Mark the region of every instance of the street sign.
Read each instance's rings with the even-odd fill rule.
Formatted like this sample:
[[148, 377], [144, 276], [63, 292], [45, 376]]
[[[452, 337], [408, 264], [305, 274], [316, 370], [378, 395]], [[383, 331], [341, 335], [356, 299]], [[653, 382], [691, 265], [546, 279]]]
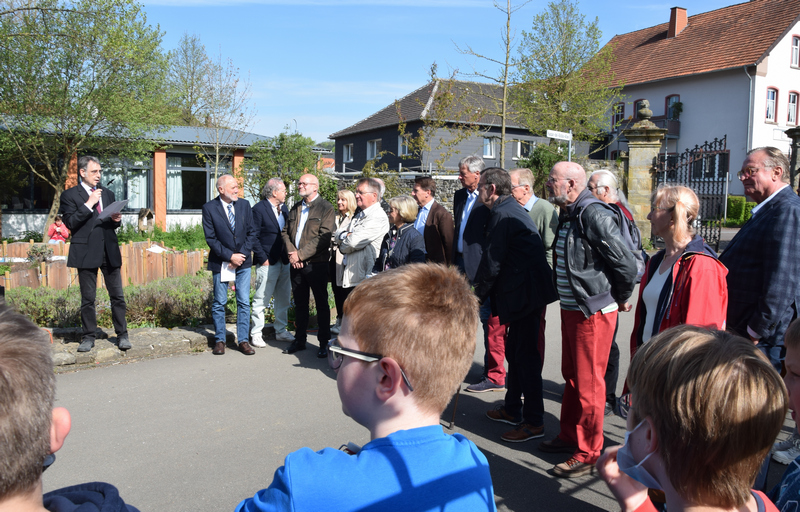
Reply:
[[563, 132], [552, 130], [547, 130], [547, 137], [561, 140], [570, 141], [572, 140], [572, 134], [567, 132]]

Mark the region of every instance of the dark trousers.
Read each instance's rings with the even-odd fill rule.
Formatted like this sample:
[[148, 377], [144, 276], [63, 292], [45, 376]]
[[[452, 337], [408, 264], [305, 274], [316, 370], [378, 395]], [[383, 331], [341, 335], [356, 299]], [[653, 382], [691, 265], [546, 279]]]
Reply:
[[[81, 318], [83, 330], [82, 340], [95, 340], [97, 326], [95, 301], [97, 284], [97, 268], [78, 269], [79, 284], [81, 292]], [[122, 284], [120, 267], [110, 267], [106, 265], [104, 260], [104, 264], [100, 268], [103, 274], [110, 301], [113, 325], [117, 336], [127, 333], [126, 308]]]
[[306, 262], [303, 268], [298, 269], [292, 268], [290, 274], [295, 306], [295, 316], [296, 328], [295, 339], [298, 344], [305, 344], [307, 340], [307, 333], [309, 318], [309, 303], [310, 293], [313, 293], [316, 305], [318, 324], [319, 324], [318, 337], [321, 347], [326, 347], [330, 337], [330, 310], [328, 303], [327, 285], [328, 281], [328, 261], [323, 262]]
[[[508, 370], [506, 378], [506, 385], [507, 391], [504, 405], [507, 412], [513, 416], [517, 415], [521, 409], [524, 421], [537, 427], [543, 425], [544, 407], [543, 401], [542, 362], [539, 345], [540, 327], [543, 308], [536, 308], [523, 318], [510, 323], [508, 329], [505, 352], [505, 356], [508, 362]], [[522, 398], [523, 392], [525, 399], [523, 404]]]
[[617, 384], [619, 372], [619, 361], [620, 355], [619, 348], [616, 342], [616, 338], [619, 326], [619, 316], [618, 316], [612, 341], [608, 361], [604, 378], [606, 385], [606, 402], [612, 405], [612, 408], [616, 403], [616, 396], [615, 392]]
[[348, 295], [352, 288], [349, 289], [338, 286], [335, 282], [332, 282], [332, 287], [337, 315], [337, 320], [341, 321], [343, 313], [343, 304]]

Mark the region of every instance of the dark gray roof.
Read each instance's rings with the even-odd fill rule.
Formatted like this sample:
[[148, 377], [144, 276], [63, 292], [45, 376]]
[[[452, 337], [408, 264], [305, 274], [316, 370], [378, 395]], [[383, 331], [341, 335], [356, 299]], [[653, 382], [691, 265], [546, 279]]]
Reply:
[[270, 137], [268, 137], [244, 131], [225, 129], [220, 129], [218, 139], [215, 135], [215, 129], [203, 127], [179, 126], [169, 126], [165, 132], [153, 132], [152, 137], [158, 140], [162, 140], [167, 143], [174, 144], [213, 145], [217, 140], [224, 145], [232, 147], [245, 148], [251, 146], [254, 142], [262, 140], [270, 140]]
[[[421, 121], [433, 107], [433, 103], [444, 91], [451, 90], [454, 98], [453, 105], [444, 116], [449, 122], [469, 122], [486, 126], [498, 126], [502, 123], [500, 117], [491, 113], [499, 111], [502, 97], [502, 87], [494, 84], [452, 80], [436, 80], [430, 82], [365, 119], [347, 128], [330, 135], [330, 139], [391, 126], [397, 126], [401, 117], [407, 122]], [[522, 124], [514, 120], [512, 113], [507, 120], [507, 127], [524, 128]]]

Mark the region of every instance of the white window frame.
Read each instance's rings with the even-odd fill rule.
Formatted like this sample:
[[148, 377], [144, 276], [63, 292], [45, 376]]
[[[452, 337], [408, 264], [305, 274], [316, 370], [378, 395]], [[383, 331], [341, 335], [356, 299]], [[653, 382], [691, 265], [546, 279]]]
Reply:
[[792, 36], [791, 57], [791, 66], [796, 67], [800, 67], [800, 36]]
[[344, 144], [343, 147], [343, 162], [348, 163], [352, 162], [353, 160], [353, 145], [352, 143], [350, 144]]
[[[518, 160], [522, 158], [527, 158], [530, 156], [530, 152], [533, 148], [535, 143], [531, 141], [527, 141], [515, 140], [512, 146], [512, 160]], [[522, 156], [522, 150], [523, 144], [528, 145], [528, 156]]]
[[367, 141], [366, 156], [367, 160], [372, 160], [379, 157], [382, 149], [382, 139], [375, 139]]
[[483, 137], [483, 158], [491, 158], [491, 159], [495, 158], [494, 139], [490, 137]]
[[771, 87], [767, 89], [765, 120], [766, 122], [775, 123], [777, 118], [778, 94], [778, 89]]
[[665, 98], [665, 115], [669, 121], [670, 120], [674, 119], [672, 108], [674, 104], [680, 102], [680, 95], [676, 94], [672, 94]]
[[408, 145], [406, 139], [403, 135], [399, 135], [398, 138], [398, 156], [407, 156], [409, 153], [408, 149]]
[[797, 125], [798, 115], [798, 98], [799, 94], [796, 92], [789, 92], [788, 100], [787, 117], [787, 124], [793, 125]]
[[612, 129], [616, 130], [619, 129], [618, 124], [622, 122], [625, 118], [625, 102], [621, 102], [616, 104], [612, 108]]

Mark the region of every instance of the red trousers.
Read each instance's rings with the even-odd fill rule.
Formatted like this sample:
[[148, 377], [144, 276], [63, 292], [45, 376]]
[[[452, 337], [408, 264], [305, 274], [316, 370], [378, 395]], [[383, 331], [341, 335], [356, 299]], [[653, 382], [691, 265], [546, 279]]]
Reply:
[[486, 326], [487, 331], [486, 364], [486, 371], [488, 379], [496, 384], [504, 385], [506, 381], [506, 370], [504, 365], [506, 336], [508, 326], [500, 323], [498, 316], [493, 315], [489, 317]]
[[581, 462], [595, 463], [602, 451], [604, 439], [603, 431], [604, 411], [606, 397], [604, 377], [617, 318], [617, 311], [606, 314], [597, 313], [586, 319], [582, 311], [569, 311], [561, 309], [562, 344], [562, 375], [565, 381], [565, 387], [562, 403], [559, 438], [564, 442], [578, 446], [573, 458]]

